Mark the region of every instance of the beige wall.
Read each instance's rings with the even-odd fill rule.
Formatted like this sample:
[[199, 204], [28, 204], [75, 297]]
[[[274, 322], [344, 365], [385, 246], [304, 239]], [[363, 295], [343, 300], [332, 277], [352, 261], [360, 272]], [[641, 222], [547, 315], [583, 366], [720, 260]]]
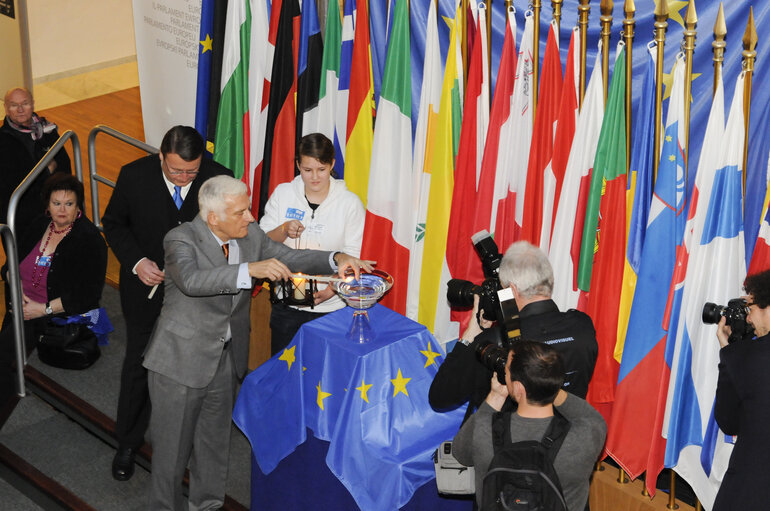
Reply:
[[23, 84], [24, 80], [18, 19], [18, 11], [14, 20], [6, 16], [0, 16], [0, 48], [2, 48], [2, 58], [0, 58], [0, 95], [4, 95], [6, 90]]
[[131, 0], [28, 0], [29, 27], [33, 78], [36, 83], [135, 59], [134, 25]]

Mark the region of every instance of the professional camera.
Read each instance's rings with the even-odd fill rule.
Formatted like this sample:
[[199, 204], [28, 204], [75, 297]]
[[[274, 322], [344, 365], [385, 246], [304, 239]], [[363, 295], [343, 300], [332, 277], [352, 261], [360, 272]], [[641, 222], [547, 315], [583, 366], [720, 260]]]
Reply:
[[505, 337], [515, 340], [521, 337], [520, 330], [519, 312], [510, 288], [503, 288], [499, 279], [499, 268], [502, 257], [496, 244], [491, 236], [485, 229], [471, 236], [474, 247], [480, 258], [485, 279], [480, 285], [476, 285], [472, 282], [459, 279], [452, 279], [448, 282], [447, 293], [447, 299], [452, 307], [473, 307], [473, 295], [479, 295], [479, 312], [484, 312], [484, 316], [488, 319], [495, 320]]
[[727, 341], [730, 343], [743, 339], [751, 339], [754, 335], [754, 328], [746, 321], [748, 312], [747, 302], [741, 298], [730, 299], [726, 307], [709, 302], [704, 303], [702, 313], [702, 319], [705, 324], [718, 324], [722, 317], [726, 317], [726, 324], [731, 327], [731, 333]]
[[502, 385], [506, 385], [505, 378], [505, 367], [507, 362], [508, 350], [491, 341], [486, 341], [478, 342], [477, 340], [475, 350], [477, 357], [481, 363], [496, 374], [498, 380]]

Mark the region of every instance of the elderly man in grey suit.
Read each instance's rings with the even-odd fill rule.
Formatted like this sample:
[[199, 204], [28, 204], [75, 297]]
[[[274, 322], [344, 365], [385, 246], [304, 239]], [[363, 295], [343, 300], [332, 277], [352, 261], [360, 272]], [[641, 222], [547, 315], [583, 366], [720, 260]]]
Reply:
[[[232, 411], [237, 379], [243, 378], [247, 369], [249, 334], [249, 304], [253, 278], [288, 279], [292, 270], [315, 274], [339, 272], [342, 276], [347, 268], [371, 270], [370, 263], [342, 253], [291, 249], [268, 238], [254, 222], [245, 185], [232, 177], [218, 176], [205, 181], [199, 192], [200, 214], [195, 219], [172, 230], [165, 236], [165, 300], [145, 355], [144, 365], [149, 371], [149, 388], [152, 407], [150, 434], [153, 447], [152, 476], [149, 510], [198, 510], [219, 509], [223, 504], [227, 474]], [[188, 462], [190, 471], [189, 505], [182, 492], [182, 477]]]

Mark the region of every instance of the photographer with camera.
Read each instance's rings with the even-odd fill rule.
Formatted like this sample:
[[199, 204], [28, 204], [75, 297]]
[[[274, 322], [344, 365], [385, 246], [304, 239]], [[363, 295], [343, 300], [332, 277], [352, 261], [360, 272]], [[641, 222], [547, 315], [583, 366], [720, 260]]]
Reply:
[[[714, 504], [713, 511], [756, 509], [766, 509], [770, 500], [770, 472], [766, 467], [766, 462], [770, 457], [770, 436], [767, 431], [770, 420], [770, 345], [770, 270], [746, 277], [744, 287], [747, 295], [740, 314], [730, 312], [730, 307], [720, 307], [722, 317], [718, 324], [717, 336], [721, 347], [718, 380], [714, 412], [716, 421], [722, 431], [729, 435], [737, 435], [737, 440], [730, 458], [729, 465]], [[749, 326], [747, 333], [736, 339], [733, 335], [743, 319]], [[752, 340], [751, 326], [756, 334]], [[704, 307], [704, 322], [706, 318], [706, 307]]]
[[[506, 352], [505, 385], [500, 385], [496, 378], [489, 378], [490, 391], [476, 413], [463, 425], [453, 441], [453, 450], [458, 462], [475, 468], [476, 501], [482, 510], [501, 509], [584, 510], [589, 494], [589, 479], [606, 437], [606, 425], [601, 415], [586, 401], [561, 390], [565, 372], [561, 357], [555, 348], [541, 343], [521, 340]], [[518, 404], [515, 412], [499, 413], [509, 397]]]
[[[541, 250], [527, 242], [522, 241], [511, 244], [499, 263], [499, 280], [503, 287], [510, 287], [519, 311], [521, 338], [550, 345], [562, 356], [566, 373], [562, 389], [585, 399], [598, 351], [594, 327], [589, 316], [576, 310], [561, 312], [551, 298], [553, 286], [553, 271], [547, 258]], [[490, 390], [490, 380], [494, 370], [501, 382], [504, 375], [503, 367], [509, 346], [517, 336], [505, 333], [499, 328], [481, 329], [474, 305], [474, 317], [460, 339], [441, 365], [430, 387], [429, 402], [434, 409], [450, 409], [469, 401], [467, 417], [483, 402]], [[473, 301], [479, 303], [478, 294]]]

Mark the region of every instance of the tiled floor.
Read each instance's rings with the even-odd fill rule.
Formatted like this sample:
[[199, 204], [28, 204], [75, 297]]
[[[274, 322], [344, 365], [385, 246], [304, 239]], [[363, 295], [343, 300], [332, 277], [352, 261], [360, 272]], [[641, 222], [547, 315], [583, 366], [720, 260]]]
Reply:
[[137, 63], [135, 61], [67, 77], [34, 85], [35, 110], [38, 111], [130, 88], [139, 85]]

